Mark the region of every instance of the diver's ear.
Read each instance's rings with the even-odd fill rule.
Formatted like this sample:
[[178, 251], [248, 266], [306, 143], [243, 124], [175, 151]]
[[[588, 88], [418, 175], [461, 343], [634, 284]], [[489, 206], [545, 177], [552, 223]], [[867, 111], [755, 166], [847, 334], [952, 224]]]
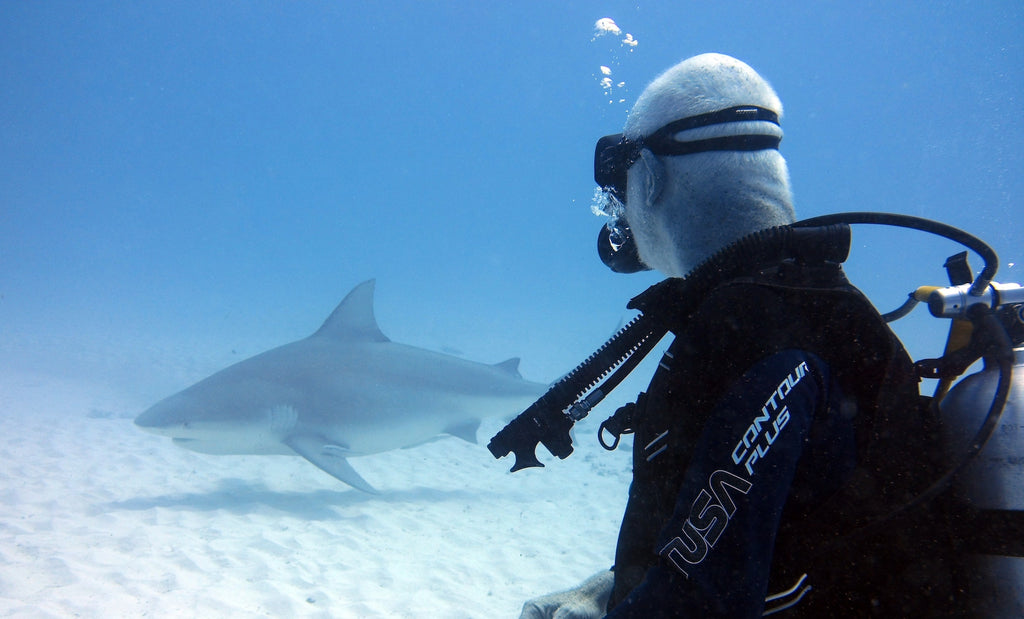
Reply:
[[[635, 167], [636, 171], [636, 179], [639, 183], [640, 194], [643, 198], [647, 206], [653, 205], [663, 191], [665, 184], [665, 168], [661, 161], [647, 149], [643, 149]], [[631, 177], [630, 182], [634, 181]]]

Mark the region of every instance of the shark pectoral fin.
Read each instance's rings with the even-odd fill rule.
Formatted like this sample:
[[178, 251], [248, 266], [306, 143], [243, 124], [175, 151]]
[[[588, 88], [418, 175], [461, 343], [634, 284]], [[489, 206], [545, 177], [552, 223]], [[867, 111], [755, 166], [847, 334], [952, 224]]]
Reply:
[[344, 457], [348, 452], [346, 448], [328, 443], [321, 437], [310, 435], [298, 435], [289, 437], [283, 442], [301, 456], [325, 472], [356, 489], [372, 494], [380, 493], [361, 477], [352, 467]]
[[480, 425], [480, 420], [476, 419], [450, 425], [443, 432], [475, 444], [477, 443], [477, 431]]

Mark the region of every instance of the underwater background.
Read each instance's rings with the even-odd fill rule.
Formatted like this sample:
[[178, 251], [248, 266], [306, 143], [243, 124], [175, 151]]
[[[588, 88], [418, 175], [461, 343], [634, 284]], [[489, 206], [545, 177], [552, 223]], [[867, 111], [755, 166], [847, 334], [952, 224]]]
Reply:
[[[1023, 282], [1024, 5], [1018, 2], [305, 2], [41, 2], [0, 2], [0, 616], [247, 615], [513, 617], [525, 599], [573, 584], [610, 564], [629, 479], [629, 445], [608, 455], [593, 440], [598, 423], [647, 384], [649, 362], [576, 429], [577, 453], [563, 463], [542, 453], [547, 468], [511, 474], [482, 447], [502, 420], [486, 422], [475, 445], [451, 439], [353, 461], [383, 495], [360, 495], [297, 458], [199, 455], [137, 430], [130, 420], [149, 405], [225, 366], [313, 332], [354, 285], [375, 277], [377, 322], [390, 339], [490, 364], [518, 356], [525, 379], [549, 383], [577, 365], [631, 316], [625, 302], [659, 279], [658, 274], [616, 275], [600, 264], [594, 245], [603, 220], [592, 213], [594, 143], [621, 130], [627, 111], [649, 81], [681, 59], [703, 52], [728, 53], [748, 63], [772, 84], [784, 103], [782, 153], [789, 163], [798, 217], [862, 210], [913, 214], [953, 224], [989, 242], [1000, 255], [998, 282]], [[856, 226], [848, 273], [883, 312], [896, 308], [917, 285], [945, 284], [944, 259], [962, 248], [934, 236]], [[940, 355], [948, 326], [920, 308], [895, 326], [915, 358]], [[613, 18], [621, 32], [594, 29], [601, 18]]]

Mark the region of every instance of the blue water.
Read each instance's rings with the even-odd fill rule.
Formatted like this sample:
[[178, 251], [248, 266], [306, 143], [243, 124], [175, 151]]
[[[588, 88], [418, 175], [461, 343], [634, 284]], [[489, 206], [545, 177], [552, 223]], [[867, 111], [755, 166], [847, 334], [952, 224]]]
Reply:
[[[526, 379], [552, 381], [599, 345], [627, 314], [624, 302], [659, 278], [656, 274], [616, 276], [600, 264], [593, 247], [601, 221], [591, 213], [593, 145], [599, 136], [620, 131], [629, 107], [649, 80], [684, 57], [711, 50], [731, 54], [749, 63], [772, 83], [785, 104], [783, 153], [790, 165], [799, 217], [849, 210], [878, 210], [926, 216], [962, 227], [990, 242], [1001, 256], [999, 281], [1022, 281], [1024, 195], [1024, 5], [1018, 2], [601, 2], [180, 2], [3, 2], [0, 11], [0, 373], [23, 368], [84, 376], [116, 385], [141, 407], [232, 361], [312, 332], [353, 285], [377, 277], [377, 314], [383, 330], [393, 339], [490, 363], [520, 355]], [[895, 307], [917, 285], [945, 283], [942, 261], [959, 247], [914, 234], [857, 230], [849, 272], [884, 311]], [[938, 355], [946, 327], [919, 310], [900, 330], [915, 356]], [[608, 16], [639, 42], [634, 48], [594, 34], [593, 24]], [[163, 354], [199, 359], [172, 375], [155, 359]], [[600, 85], [602, 65], [613, 71], [611, 96]]]
[[[888, 3], [724, 3], [492, 3], [178, 2], [161, 4], [36, 2], [0, 5], [0, 321], [9, 335], [40, 330], [115, 337], [186, 329], [198, 337], [266, 333], [268, 344], [313, 329], [351, 287], [370, 276], [378, 278], [378, 310], [383, 328], [397, 338], [489, 359], [522, 354], [524, 372], [539, 380], [556, 377], [614, 329], [627, 298], [657, 279], [655, 275], [616, 276], [603, 268], [592, 249], [600, 220], [590, 214], [592, 150], [597, 137], [620, 130], [626, 112], [647, 81], [685, 56], [715, 50], [742, 58], [769, 79], [785, 103], [783, 152], [790, 164], [800, 217], [844, 210], [882, 210], [930, 216], [965, 228], [988, 240], [1002, 254], [1004, 279], [1024, 279], [1006, 264], [1020, 260], [1024, 69], [1019, 2], [898, 4]], [[913, 235], [888, 238], [854, 257], [850, 269], [870, 293], [876, 284], [891, 295], [876, 300], [888, 308], [915, 286], [942, 280], [941, 260], [955, 249]], [[629, 49], [612, 37], [594, 38], [593, 23], [610, 16], [639, 42]], [[624, 84], [609, 102], [599, 83], [601, 64]]]

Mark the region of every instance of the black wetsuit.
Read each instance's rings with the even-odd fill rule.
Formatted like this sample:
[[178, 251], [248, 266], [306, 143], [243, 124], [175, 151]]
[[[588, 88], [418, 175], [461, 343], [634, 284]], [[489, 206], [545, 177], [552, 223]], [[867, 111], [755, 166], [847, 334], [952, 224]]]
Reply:
[[831, 231], [784, 243], [782, 252], [742, 257], [703, 270], [695, 286], [669, 280], [633, 301], [647, 315], [660, 315], [676, 337], [634, 412], [634, 477], [619, 537], [609, 617], [758, 617], [766, 608], [765, 595], [793, 588], [789, 595], [767, 605], [768, 609], [803, 599], [784, 615], [899, 616], [950, 609], [950, 562], [947, 542], [919, 512], [913, 516], [914, 536], [899, 518], [876, 530], [846, 539], [843, 535], [885, 515], [934, 477], [936, 464], [928, 455], [933, 435], [919, 398], [911, 361], [869, 302], [846, 280], [839, 266], [846, 251]]
[[[711, 617], [759, 617], [764, 608], [776, 531], [791, 493], [806, 509], [830, 495], [852, 472], [856, 456], [853, 421], [840, 413], [842, 400], [838, 387], [832, 383], [827, 365], [814, 355], [798, 350], [786, 350], [758, 362], [731, 387], [708, 418], [683, 477], [673, 515], [662, 528], [656, 545], [663, 561], [649, 570], [644, 580], [608, 617], [653, 617], [671, 615]], [[663, 454], [667, 436], [639, 446], [651, 463]], [[819, 426], [812, 439], [811, 426], [819, 418]]]

